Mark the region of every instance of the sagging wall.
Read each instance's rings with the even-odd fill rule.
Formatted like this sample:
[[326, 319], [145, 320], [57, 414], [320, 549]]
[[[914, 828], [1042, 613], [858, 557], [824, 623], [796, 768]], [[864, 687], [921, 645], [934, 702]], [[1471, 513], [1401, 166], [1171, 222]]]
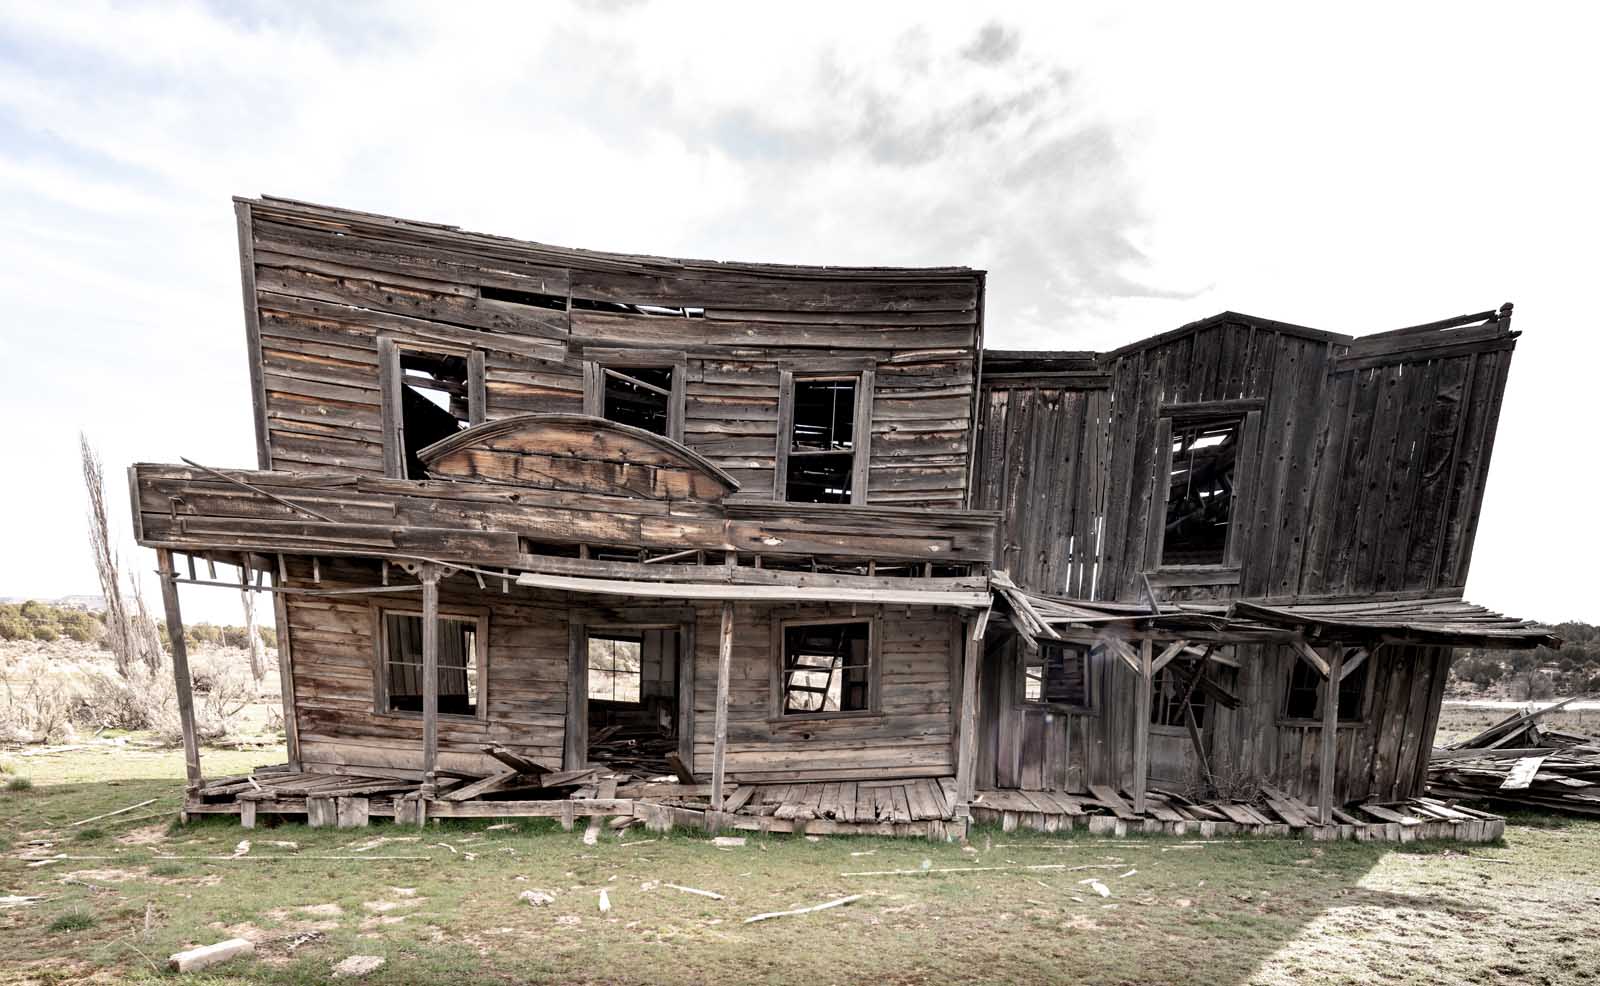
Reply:
[[[957, 615], [903, 607], [738, 605], [731, 668], [726, 770], [735, 782], [953, 775], [954, 674], [960, 652]], [[480, 750], [495, 743], [551, 766], [563, 763], [568, 704], [569, 658], [573, 625], [689, 624], [694, 658], [693, 771], [708, 779], [712, 768], [720, 612], [719, 604], [656, 606], [644, 600], [629, 604], [519, 587], [480, 589], [470, 576], [458, 575], [440, 582], [440, 612], [488, 610], [487, 704], [484, 718], [439, 717], [439, 767], [489, 773], [497, 764]], [[417, 607], [421, 593], [286, 596], [301, 763], [307, 766], [421, 770], [421, 715], [375, 711], [378, 654], [374, 606]], [[774, 676], [774, 619], [876, 617], [879, 629], [879, 714], [846, 718], [785, 721], [771, 717]], [[318, 589], [371, 587], [382, 581], [378, 564], [323, 558]], [[309, 560], [288, 558], [289, 586], [313, 586]], [[392, 584], [410, 579], [391, 568]]]
[[[1020, 645], [1009, 637], [986, 653], [980, 680], [978, 786], [1084, 792], [1091, 783], [1126, 789], [1132, 782], [1137, 676], [1121, 661], [1104, 654], [1092, 658], [1097, 701], [1090, 713], [1065, 712], [1020, 702]], [[1370, 662], [1360, 721], [1340, 723], [1336, 731], [1338, 750], [1334, 793], [1336, 803], [1357, 799], [1398, 800], [1421, 792], [1448, 669], [1448, 648], [1387, 646]], [[1321, 740], [1320, 722], [1284, 718], [1286, 684], [1297, 657], [1289, 647], [1275, 645], [1240, 645], [1229, 649], [1240, 668], [1213, 667], [1209, 675], [1241, 701], [1233, 711], [1209, 700], [1200, 740], [1213, 772], [1222, 778], [1256, 778], [1313, 803], [1318, 790]], [[1201, 775], [1192, 740], [1185, 728], [1151, 725], [1149, 749], [1150, 784], [1181, 792], [1195, 785]]]
[[[1184, 599], [1458, 591], [1464, 585], [1515, 334], [1495, 324], [1365, 341], [1229, 315], [1099, 357], [1087, 354], [1079, 361], [1102, 375], [984, 372], [972, 507], [1001, 510], [1004, 524], [995, 560], [1021, 585], [1041, 592], [1105, 600], [1140, 599], [1145, 575], [1163, 598]], [[1234, 539], [1227, 564], [1189, 569], [1158, 562], [1165, 510], [1165, 454], [1157, 437], [1171, 408], [1232, 401], [1244, 424], [1235, 480]]]
[[[966, 493], [983, 275], [966, 269], [874, 270], [721, 264], [560, 249], [441, 227], [270, 200], [238, 202], [249, 309], [256, 322], [251, 342], [264, 469], [329, 469], [366, 475], [385, 474], [379, 337], [423, 350], [479, 354], [483, 362], [482, 416], [486, 420], [533, 412], [586, 412], [585, 385], [597, 362], [653, 358], [683, 365], [682, 440], [733, 475], [747, 495], [771, 497], [777, 458], [782, 373], [871, 373], [872, 394], [867, 503], [960, 507]], [[703, 316], [627, 313], [582, 307], [615, 304], [704, 309]], [[558, 309], [491, 296], [498, 290], [556, 300]]]

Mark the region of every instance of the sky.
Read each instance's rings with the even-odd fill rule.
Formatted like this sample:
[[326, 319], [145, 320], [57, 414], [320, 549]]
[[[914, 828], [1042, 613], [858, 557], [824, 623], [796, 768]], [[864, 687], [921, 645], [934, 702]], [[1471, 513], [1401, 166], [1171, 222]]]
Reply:
[[[0, 571], [0, 595], [46, 597], [99, 591], [86, 539], [76, 437], [84, 431], [107, 463], [110, 508], [128, 566], [148, 573], [154, 556], [130, 543], [123, 468], [134, 460], [255, 466], [232, 195], [274, 194], [571, 246], [716, 259], [875, 265], [965, 265], [988, 270], [986, 342], [1001, 348], [1106, 349], [1227, 309], [1357, 335], [1515, 303], [1518, 343], [1468, 587], [1469, 599], [1534, 619], [1600, 621], [1585, 575], [1596, 552], [1593, 441], [1580, 438], [1600, 346], [1589, 320], [1600, 202], [1596, 112], [1600, 67], [1591, 50], [1600, 16], [1593, 4], [1171, 5], [864, 3], [288, 4], [244, 3], [0, 3]], [[186, 616], [238, 621], [237, 593], [186, 588]]]

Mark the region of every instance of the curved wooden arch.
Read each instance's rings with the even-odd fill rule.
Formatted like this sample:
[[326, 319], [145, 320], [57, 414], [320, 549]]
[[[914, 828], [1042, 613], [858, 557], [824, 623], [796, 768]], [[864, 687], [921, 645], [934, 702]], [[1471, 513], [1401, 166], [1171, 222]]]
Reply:
[[700, 454], [664, 436], [595, 416], [564, 413], [518, 415], [473, 426], [417, 452], [430, 476], [661, 500], [681, 499], [718, 501], [740, 489], [737, 480]]

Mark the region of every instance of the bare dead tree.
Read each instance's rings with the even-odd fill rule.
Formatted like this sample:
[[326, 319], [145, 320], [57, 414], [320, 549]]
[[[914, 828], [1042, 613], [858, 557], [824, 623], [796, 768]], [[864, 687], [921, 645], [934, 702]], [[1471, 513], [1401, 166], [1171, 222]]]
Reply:
[[102, 463], [85, 434], [80, 432], [80, 453], [88, 503], [87, 512], [89, 535], [105, 606], [105, 631], [116, 669], [121, 676], [128, 678], [136, 664], [143, 663], [151, 670], [157, 670], [162, 665], [162, 650], [154, 622], [148, 614], [137, 581], [133, 581], [133, 612], [124, 599], [118, 557], [114, 549], [105, 503]]
[[266, 672], [262, 642], [260, 636], [256, 614], [254, 593], [248, 587], [240, 590], [245, 618], [245, 625], [251, 672], [254, 679], [258, 684], [263, 680]]

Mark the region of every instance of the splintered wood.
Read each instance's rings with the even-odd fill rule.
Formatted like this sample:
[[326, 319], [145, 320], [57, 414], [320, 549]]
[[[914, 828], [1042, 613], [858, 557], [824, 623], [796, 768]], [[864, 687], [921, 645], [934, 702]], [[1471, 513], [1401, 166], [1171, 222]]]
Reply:
[[1429, 789], [1436, 795], [1600, 817], [1600, 738], [1540, 728], [1539, 719], [1575, 700], [1569, 699], [1541, 709], [1512, 714], [1475, 736], [1434, 752], [1429, 767]]

